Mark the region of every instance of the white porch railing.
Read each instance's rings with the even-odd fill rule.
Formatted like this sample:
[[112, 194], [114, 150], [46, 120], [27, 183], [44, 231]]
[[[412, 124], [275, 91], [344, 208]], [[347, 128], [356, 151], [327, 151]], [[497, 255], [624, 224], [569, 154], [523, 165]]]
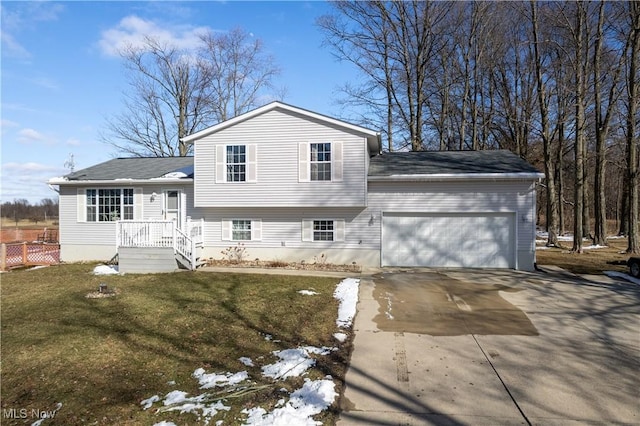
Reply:
[[176, 221], [166, 220], [149, 220], [117, 221], [116, 226], [116, 243], [117, 247], [170, 247], [174, 249], [174, 253], [179, 254], [187, 260], [192, 270], [197, 268], [197, 249], [203, 246], [203, 236], [204, 220], [193, 221], [189, 218], [186, 222], [186, 229], [183, 230], [178, 227]]

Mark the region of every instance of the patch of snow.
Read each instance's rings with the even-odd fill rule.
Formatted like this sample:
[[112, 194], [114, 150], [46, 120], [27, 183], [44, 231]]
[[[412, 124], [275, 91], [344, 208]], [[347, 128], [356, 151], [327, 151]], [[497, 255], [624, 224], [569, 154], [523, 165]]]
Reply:
[[37, 265], [39, 266], [35, 266], [27, 269], [28, 271], [33, 270], [35, 270], [49, 267], [49, 265]]
[[162, 421], [160, 422], [156, 423], [152, 426], [178, 426], [174, 423], [169, 421]]
[[93, 273], [95, 275], [110, 275], [117, 274], [119, 273], [118, 266], [114, 265], [113, 266], [105, 265], [99, 265], [94, 268]]
[[165, 397], [163, 403], [166, 406], [180, 403], [185, 401], [188, 399], [187, 396], [188, 393], [183, 391], [176, 390], [168, 393]]
[[348, 336], [344, 333], [335, 333], [334, 332], [333, 337], [341, 343], [345, 342]]
[[49, 179], [48, 183], [54, 185], [58, 182], [68, 182], [68, 178], [67, 178], [63, 176], [61, 177], [53, 177]]
[[240, 356], [239, 361], [246, 366], [251, 367], [255, 366], [251, 358], [245, 357], [241, 357]]
[[640, 285], [640, 279], [635, 278], [628, 274], [616, 271], [604, 271], [604, 274], [610, 277], [615, 277], [622, 278], [630, 282]]
[[173, 386], [176, 385], [176, 382], [174, 381], [169, 381], [168, 380], [167, 385]]
[[303, 374], [315, 364], [315, 360], [309, 357], [307, 350], [303, 348], [299, 348], [295, 349], [288, 349], [280, 351], [275, 351], [272, 353], [281, 359], [275, 363], [267, 365], [262, 367], [263, 376], [275, 379], [285, 379], [289, 377], [296, 377]]
[[597, 245], [591, 245], [589, 246], [585, 246], [584, 245], [583, 250], [600, 249], [603, 248], [607, 248], [607, 246]]
[[535, 250], [547, 250], [552, 248], [553, 247], [543, 246], [536, 246]]
[[310, 353], [318, 355], [329, 355], [332, 350], [335, 350], [332, 348], [324, 347], [324, 346], [320, 348], [311, 346], [306, 346], [301, 349], [305, 350], [308, 353]]
[[[548, 232], [544, 231], [536, 231], [536, 238], [540, 240], [544, 240], [548, 239]], [[559, 242], [560, 241], [573, 241], [573, 235], [571, 234], [567, 234], [565, 235], [560, 235], [557, 237]]]
[[165, 407], [160, 409], [161, 412], [178, 411], [181, 413], [192, 413], [203, 418], [205, 424], [208, 424], [210, 419], [216, 415], [221, 411], [229, 411], [231, 407], [226, 406], [219, 400], [212, 402], [205, 402], [209, 395], [207, 394], [203, 394], [193, 397], [187, 397], [187, 393], [182, 391], [172, 391], [167, 394], [164, 399], [163, 404]]
[[316, 295], [320, 293], [314, 291], [308, 290], [301, 290], [297, 293], [304, 295]]
[[32, 423], [31, 426], [41, 426], [42, 424], [45, 420], [54, 418], [59, 410], [62, 408], [63, 404], [62, 403], [58, 403], [57, 402], [56, 407], [53, 411], [47, 412], [48, 411], [42, 412], [40, 412], [41, 418], [38, 420]]
[[265, 334], [265, 340], [270, 341], [272, 341], [273, 340], [273, 336], [270, 334]]
[[335, 391], [335, 385], [330, 377], [325, 379], [313, 381], [306, 379], [303, 387], [293, 392], [290, 399], [283, 407], [277, 408], [272, 412], [268, 414], [262, 407], [257, 407], [249, 410], [245, 409], [241, 412], [248, 414], [246, 425], [264, 426], [271, 425], [319, 425], [321, 423], [312, 419], [312, 416], [320, 413], [331, 405], [337, 395]]
[[338, 284], [334, 293], [334, 297], [339, 301], [338, 317], [336, 323], [338, 327], [346, 328], [351, 326], [356, 313], [356, 306], [358, 301], [359, 279], [347, 278], [342, 281]]
[[216, 387], [223, 387], [229, 385], [234, 385], [239, 383], [248, 379], [248, 373], [245, 371], [239, 372], [234, 374], [230, 373], [218, 374], [214, 373], [206, 374], [203, 368], [199, 368], [191, 375], [199, 381], [200, 387], [202, 389], [206, 389]]
[[163, 178], [186, 178], [188, 175], [183, 172], [169, 172], [171, 173], [166, 173], [166, 174], [161, 177]]
[[160, 397], [157, 395], [155, 395], [151, 397], [140, 402], [142, 403], [139, 404], [143, 405], [143, 410], [146, 410], [150, 408], [156, 402], [160, 401]]

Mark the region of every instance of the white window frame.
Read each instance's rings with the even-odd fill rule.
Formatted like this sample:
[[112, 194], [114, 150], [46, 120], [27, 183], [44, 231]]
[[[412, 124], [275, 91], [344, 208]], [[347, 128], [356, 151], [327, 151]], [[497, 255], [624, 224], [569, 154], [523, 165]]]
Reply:
[[[215, 177], [216, 183], [230, 183], [234, 184], [257, 183], [257, 144], [231, 144], [221, 145], [216, 145], [216, 151], [215, 155], [216, 159], [216, 173]], [[227, 147], [234, 147], [236, 146], [243, 146], [245, 150], [244, 157], [244, 163], [228, 163]], [[229, 180], [229, 167], [237, 166], [240, 165], [244, 165], [244, 180], [238, 181]]]
[[[114, 222], [118, 220], [136, 220], [142, 218], [142, 189], [129, 187], [104, 187], [100, 188], [78, 188], [77, 193], [77, 222], [100, 223], [105, 223]], [[106, 209], [109, 205], [115, 206], [120, 213], [118, 214], [103, 212], [100, 211]], [[118, 204], [105, 204], [106, 197], [118, 197]], [[126, 218], [122, 217], [123, 212], [130, 207], [131, 211]], [[113, 195], [106, 193], [110, 191], [119, 191], [119, 195]], [[131, 195], [125, 195], [125, 191], [131, 191]], [[106, 215], [109, 215], [108, 221], [100, 219], [106, 219]], [[90, 202], [90, 197], [94, 199]]]
[[[302, 241], [317, 243], [332, 243], [345, 241], [345, 219], [325, 218], [316, 218], [314, 219], [306, 219], [302, 221]], [[332, 222], [333, 230], [332, 229], [333, 240], [316, 240], [315, 238], [316, 232], [323, 232], [315, 230], [315, 224], [318, 222]]]
[[310, 156], [309, 160], [310, 180], [313, 182], [332, 181], [332, 144], [329, 142], [311, 142], [309, 146]]
[[[262, 223], [261, 219], [234, 218], [232, 219], [223, 219], [221, 222], [221, 241], [236, 241], [240, 242], [245, 241], [260, 241], [262, 238]], [[234, 222], [238, 222], [240, 221], [250, 222], [250, 239], [235, 239], [233, 234], [234, 232]], [[239, 231], [242, 232], [247, 232], [245, 231]]]
[[[328, 182], [341, 182], [343, 179], [343, 143], [338, 141], [315, 140], [299, 143], [298, 164], [299, 162], [299, 182], [327, 183]], [[317, 144], [330, 144], [330, 161], [312, 161], [313, 154], [311, 146]], [[330, 180], [312, 180], [312, 164], [326, 164], [331, 163]]]

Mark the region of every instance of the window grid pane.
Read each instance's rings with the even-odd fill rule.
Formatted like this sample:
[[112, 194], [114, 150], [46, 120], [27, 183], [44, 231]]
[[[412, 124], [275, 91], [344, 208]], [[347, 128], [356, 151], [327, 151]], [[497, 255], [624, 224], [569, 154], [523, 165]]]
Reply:
[[134, 191], [131, 187], [131, 189], [127, 188], [122, 190], [122, 215], [121, 219], [126, 220], [133, 220]]
[[251, 240], [251, 220], [232, 220], [232, 240]]
[[86, 192], [86, 220], [95, 222], [97, 218], [96, 191], [95, 189], [87, 189]]
[[242, 182], [246, 181], [246, 150], [244, 145], [234, 145], [230, 146], [227, 146], [227, 182]]
[[334, 221], [330, 220], [314, 220], [313, 225], [314, 232], [313, 233], [313, 241], [334, 241]]
[[133, 188], [125, 188], [123, 189], [90, 189], [86, 190], [86, 220], [90, 222], [106, 222], [120, 220], [134, 220], [134, 192]]
[[312, 143], [310, 146], [310, 177], [312, 181], [331, 181], [331, 143]]

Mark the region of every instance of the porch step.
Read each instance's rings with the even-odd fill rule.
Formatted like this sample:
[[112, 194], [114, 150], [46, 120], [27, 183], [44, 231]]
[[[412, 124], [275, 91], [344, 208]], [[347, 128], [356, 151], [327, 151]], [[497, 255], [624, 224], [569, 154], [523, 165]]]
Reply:
[[[181, 268], [190, 270], [191, 268], [190, 261], [184, 257], [184, 256], [179, 253], [175, 253], [175, 258]], [[195, 268], [193, 269], [197, 269], [201, 267], [206, 265], [206, 261], [202, 260], [198, 257], [196, 260]]]

